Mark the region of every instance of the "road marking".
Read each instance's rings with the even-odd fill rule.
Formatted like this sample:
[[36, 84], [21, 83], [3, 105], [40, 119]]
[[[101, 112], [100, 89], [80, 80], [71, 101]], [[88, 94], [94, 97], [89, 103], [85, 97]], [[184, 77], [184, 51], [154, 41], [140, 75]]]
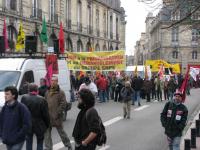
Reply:
[[139, 111], [144, 109], [148, 107], [149, 107], [149, 105], [146, 105], [142, 106], [138, 108], [134, 109], [134, 111]]
[[2, 143], [0, 143], [0, 146], [4, 144]]
[[114, 123], [119, 121], [120, 120], [124, 118], [121, 116], [117, 116], [119, 117], [116, 117], [103, 123], [105, 127], [106, 125], [106, 127]]
[[102, 147], [98, 150], [106, 150], [110, 148], [110, 146], [108, 145], [106, 145]]
[[[61, 142], [58, 143], [53, 146], [53, 150], [58, 150], [64, 147], [63, 143]], [[71, 140], [70, 142], [71, 144], [75, 142]]]

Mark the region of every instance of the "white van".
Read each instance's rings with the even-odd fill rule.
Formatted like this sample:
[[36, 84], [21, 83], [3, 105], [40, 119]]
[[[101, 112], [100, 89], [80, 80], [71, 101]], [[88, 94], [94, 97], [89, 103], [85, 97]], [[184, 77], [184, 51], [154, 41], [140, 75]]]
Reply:
[[[6, 87], [11, 85], [17, 87], [18, 90], [21, 89], [25, 82], [34, 83], [38, 85], [39, 87], [40, 83], [40, 79], [45, 77], [47, 71], [46, 70], [45, 59], [43, 58], [39, 59], [25, 58], [0, 58], [0, 111], [5, 102], [4, 93], [5, 86]], [[70, 83], [70, 73], [66, 63], [66, 59], [58, 59], [58, 66], [59, 72], [58, 77], [60, 88], [65, 92], [67, 101], [70, 102], [70, 97], [71, 99], [70, 92], [71, 88]]]

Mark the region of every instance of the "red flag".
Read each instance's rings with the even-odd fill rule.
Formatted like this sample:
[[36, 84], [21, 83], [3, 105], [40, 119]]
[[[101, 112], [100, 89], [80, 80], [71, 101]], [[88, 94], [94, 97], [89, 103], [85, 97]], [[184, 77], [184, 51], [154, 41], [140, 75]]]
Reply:
[[183, 103], [184, 102], [186, 98], [186, 90], [189, 77], [189, 72], [190, 68], [188, 66], [188, 69], [183, 82], [179, 90], [182, 94], [183, 95], [182, 98]]
[[4, 20], [3, 31], [4, 40], [5, 50], [7, 50], [9, 48], [8, 45], [7, 33], [6, 20], [4, 16]]
[[158, 73], [160, 79], [163, 79], [164, 73], [164, 65], [160, 65], [160, 69]]
[[47, 72], [45, 77], [47, 86], [50, 86], [51, 84], [51, 80], [53, 73], [53, 66], [54, 65], [50, 64], [47, 69]]
[[60, 25], [59, 38], [59, 50], [62, 55], [64, 52], [64, 45], [65, 47], [64, 38], [64, 33], [62, 23], [61, 21]]

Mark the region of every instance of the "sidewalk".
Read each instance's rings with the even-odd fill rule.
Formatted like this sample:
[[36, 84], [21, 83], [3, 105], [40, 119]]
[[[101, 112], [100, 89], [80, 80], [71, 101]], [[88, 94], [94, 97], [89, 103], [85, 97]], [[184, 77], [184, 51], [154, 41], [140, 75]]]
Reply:
[[[183, 133], [183, 135], [181, 141], [180, 150], [184, 150], [184, 139], [191, 139], [191, 128], [195, 128], [195, 121], [199, 119], [200, 109], [197, 109], [199, 110], [195, 110], [197, 111], [192, 114], [196, 116], [191, 117], [194, 119], [188, 121], [188, 124], [185, 129]], [[191, 150], [200, 150], [200, 138], [196, 138], [196, 146], [198, 146], [194, 149], [191, 148]]]

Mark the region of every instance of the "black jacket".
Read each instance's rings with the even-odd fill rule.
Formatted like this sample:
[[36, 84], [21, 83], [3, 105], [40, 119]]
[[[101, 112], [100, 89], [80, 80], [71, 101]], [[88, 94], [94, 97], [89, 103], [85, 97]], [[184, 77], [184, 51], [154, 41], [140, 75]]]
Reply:
[[140, 91], [143, 85], [143, 81], [142, 78], [138, 77], [137, 78], [135, 77], [132, 79], [131, 86], [135, 91]]
[[186, 125], [188, 113], [186, 106], [181, 103], [182, 104], [178, 104], [178, 105], [173, 102], [169, 102], [167, 103], [166, 103], [164, 108], [161, 114], [161, 121], [162, 125], [165, 129], [165, 133], [168, 137], [172, 138], [174, 137], [178, 137], [182, 136], [182, 132], [184, 128]]
[[134, 91], [133, 90], [131, 87], [123, 87], [121, 91], [121, 95], [122, 97], [124, 102], [127, 102], [132, 100], [132, 95]]
[[[78, 115], [77, 118], [74, 128], [73, 132], [72, 134], [76, 142], [80, 144], [89, 134], [91, 132], [98, 133], [96, 134], [100, 133], [100, 121], [99, 116], [96, 110], [97, 109], [91, 108], [85, 110], [81, 110]], [[95, 144], [96, 146], [96, 140], [95, 140], [88, 144]]]
[[39, 136], [42, 135], [40, 136], [44, 135], [45, 132], [48, 127], [49, 127], [50, 123], [49, 115], [48, 110], [48, 105], [44, 98], [40, 96], [28, 94], [27, 94], [22, 97], [21, 102], [25, 104], [27, 106], [31, 113], [32, 119], [32, 132]]

